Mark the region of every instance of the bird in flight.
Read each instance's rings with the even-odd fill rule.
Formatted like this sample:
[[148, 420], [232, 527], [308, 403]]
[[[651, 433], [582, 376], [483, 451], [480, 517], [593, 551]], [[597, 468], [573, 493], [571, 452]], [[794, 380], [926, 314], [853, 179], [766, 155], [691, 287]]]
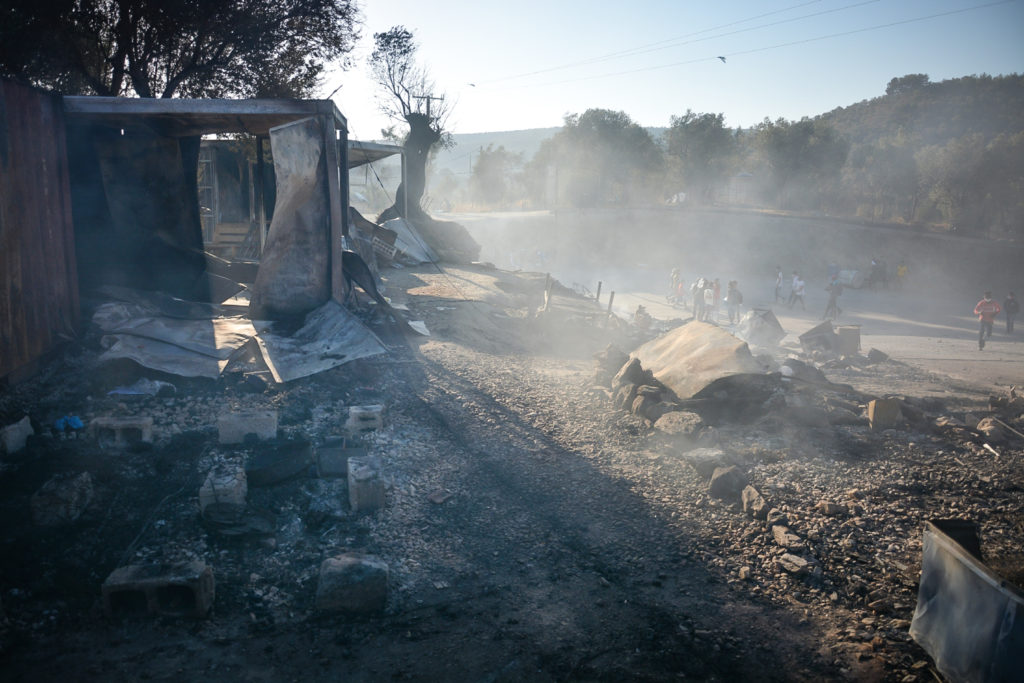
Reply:
[[724, 56], [718, 56], [717, 58], [723, 62], [721, 63], [726, 63], [726, 57]]

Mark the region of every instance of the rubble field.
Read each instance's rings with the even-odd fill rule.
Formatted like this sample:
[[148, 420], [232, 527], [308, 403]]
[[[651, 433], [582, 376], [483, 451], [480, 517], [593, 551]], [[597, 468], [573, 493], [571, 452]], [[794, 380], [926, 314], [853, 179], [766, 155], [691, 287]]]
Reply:
[[[490, 268], [422, 266], [385, 271], [386, 296], [428, 327], [432, 336], [403, 336], [370, 311], [365, 314], [389, 352], [280, 386], [256, 369], [212, 380], [164, 376], [126, 362], [100, 364], [97, 334], [87, 333], [30, 379], [0, 394], [0, 427], [29, 417], [33, 432], [20, 450], [0, 456], [0, 663], [6, 680], [343, 680], [502, 681], [613, 680], [934, 680], [941, 676], [908, 632], [917, 597], [923, 525], [934, 518], [977, 522], [986, 564], [1019, 586], [1024, 580], [1024, 402], [1005, 387], [979, 387], [902, 364], [897, 349], [884, 349], [890, 358], [809, 354], [792, 344], [755, 356], [766, 372], [764, 381], [727, 383], [708, 395], [682, 400], [625, 362], [626, 354], [682, 320], [637, 329], [556, 284], [544, 311], [545, 276]], [[113, 571], [130, 566], [194, 567], [196, 575], [168, 592], [118, 593]], [[373, 558], [372, 571], [386, 566], [386, 598], [380, 581], [326, 597], [326, 572], [340, 571], [338, 558]], [[224, 415], [277, 415], [267, 438], [224, 439]], [[382, 507], [343, 470], [334, 457], [365, 461], [382, 487]], [[146, 378], [154, 394], [110, 394]], [[126, 428], [89, 429], [96, 418], [122, 418]], [[63, 416], [77, 416], [84, 428], [51, 428]], [[202, 567], [210, 569], [216, 588], [204, 588]]]

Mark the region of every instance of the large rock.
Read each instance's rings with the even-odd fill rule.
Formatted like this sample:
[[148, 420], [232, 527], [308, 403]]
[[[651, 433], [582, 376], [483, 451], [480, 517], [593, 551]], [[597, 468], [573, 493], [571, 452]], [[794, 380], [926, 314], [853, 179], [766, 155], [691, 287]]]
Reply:
[[253, 320], [297, 320], [326, 302], [331, 293], [330, 254], [330, 213], [328, 195], [328, 175], [322, 125], [318, 118], [309, 118], [272, 129], [270, 133], [277, 187], [275, 208], [266, 243], [251, 294], [249, 313]]
[[800, 575], [809, 572], [811, 565], [807, 560], [799, 556], [789, 553], [785, 553], [774, 560], [777, 566], [784, 571], [796, 575]]
[[761, 367], [753, 357], [746, 342], [735, 337], [717, 326], [701, 322], [692, 322], [681, 326], [639, 347], [634, 353], [635, 358], [663, 384], [673, 391], [679, 398], [691, 398], [716, 381], [729, 376], [747, 373], [762, 374]]
[[356, 553], [347, 553], [322, 561], [316, 597], [316, 609], [323, 611], [342, 612], [356, 614], [367, 614], [383, 611], [386, 603], [389, 570], [386, 563], [373, 556]]
[[618, 371], [613, 377], [611, 383], [611, 387], [614, 391], [623, 386], [629, 384], [633, 384], [640, 386], [649, 384], [653, 378], [652, 372], [644, 370], [640, 360], [636, 358], [632, 358], [622, 365]]
[[733, 501], [739, 499], [742, 491], [748, 484], [747, 476], [735, 466], [721, 467], [714, 470], [709, 486], [709, 492], [713, 497], [728, 501]]
[[988, 443], [997, 445], [1002, 444], [1006, 439], [1006, 434], [1002, 426], [992, 417], [986, 417], [979, 421], [976, 428], [985, 438]]
[[696, 413], [685, 411], [667, 412], [655, 422], [654, 427], [667, 435], [691, 438], [695, 438], [704, 427], [704, 423], [701, 417]]

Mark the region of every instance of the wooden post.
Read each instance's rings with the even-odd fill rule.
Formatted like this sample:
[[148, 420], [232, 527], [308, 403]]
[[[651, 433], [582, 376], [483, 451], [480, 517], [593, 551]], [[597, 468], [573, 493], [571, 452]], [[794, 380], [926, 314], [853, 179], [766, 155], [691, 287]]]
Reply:
[[612, 315], [612, 307], [614, 299], [615, 293], [613, 290], [610, 294], [609, 299], [607, 310], [608, 315]]
[[599, 280], [596, 292], [595, 301], [599, 303], [602, 286], [602, 282], [600, 281]]

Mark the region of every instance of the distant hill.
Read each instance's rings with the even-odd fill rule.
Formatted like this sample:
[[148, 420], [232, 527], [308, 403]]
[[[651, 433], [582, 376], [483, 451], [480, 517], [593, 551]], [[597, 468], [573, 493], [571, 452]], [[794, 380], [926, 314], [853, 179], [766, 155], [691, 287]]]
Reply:
[[[530, 161], [540, 147], [542, 142], [556, 134], [562, 127], [552, 127], [511, 131], [464, 134], [453, 134], [454, 146], [450, 149], [439, 151], [432, 162], [432, 173], [437, 173], [447, 168], [457, 175], [467, 175], [471, 173], [471, 160], [481, 148], [485, 149], [491, 144], [495, 149], [502, 147], [514, 154], [522, 154], [524, 163]], [[666, 129], [662, 127], [646, 129], [657, 140]]]
[[492, 145], [496, 149], [503, 146], [506, 150], [514, 154], [522, 154], [525, 162], [531, 159], [545, 139], [552, 137], [560, 128], [554, 127], [512, 131], [459, 134], [453, 134], [454, 145], [451, 149], [440, 150], [432, 162], [433, 171], [437, 173], [446, 168], [459, 175], [471, 173], [471, 160], [480, 149]]

